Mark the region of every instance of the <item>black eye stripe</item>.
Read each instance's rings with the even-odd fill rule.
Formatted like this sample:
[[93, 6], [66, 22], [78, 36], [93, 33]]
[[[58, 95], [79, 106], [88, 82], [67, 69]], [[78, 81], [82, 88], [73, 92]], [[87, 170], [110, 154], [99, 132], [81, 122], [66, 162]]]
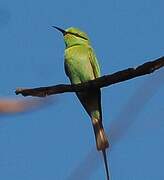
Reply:
[[79, 37], [83, 39], [88, 40], [88, 39], [76, 33], [68, 32], [65, 33], [67, 34], [71, 34], [77, 36], [75, 37]]

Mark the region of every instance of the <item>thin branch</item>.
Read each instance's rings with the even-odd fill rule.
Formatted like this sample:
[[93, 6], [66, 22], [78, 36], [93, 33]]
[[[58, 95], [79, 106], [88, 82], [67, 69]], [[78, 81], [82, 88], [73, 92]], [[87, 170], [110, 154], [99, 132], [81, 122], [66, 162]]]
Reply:
[[164, 57], [161, 57], [157, 59], [156, 60], [147, 62], [141, 65], [136, 68], [129, 68], [115, 73], [110, 75], [106, 75], [96, 79], [83, 83], [75, 85], [61, 84], [53, 86], [43, 87], [36, 88], [30, 89], [26, 89], [18, 88], [15, 92], [18, 96], [18, 94], [22, 94], [24, 96], [33, 96], [44, 97], [50, 95], [63, 93], [68, 92], [76, 92], [83, 91], [87, 89], [98, 88], [102, 88], [108, 86], [131, 79], [137, 77], [152, 73], [156, 70], [162, 68], [164, 65]]

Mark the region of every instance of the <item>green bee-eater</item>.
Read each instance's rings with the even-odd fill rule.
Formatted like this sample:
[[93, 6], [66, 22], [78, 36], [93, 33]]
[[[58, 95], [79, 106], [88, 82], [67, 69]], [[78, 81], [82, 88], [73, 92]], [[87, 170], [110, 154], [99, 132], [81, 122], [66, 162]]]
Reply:
[[[95, 54], [90, 44], [90, 41], [87, 35], [87, 34], [76, 28], [71, 27], [65, 30], [62, 29], [57, 27], [53, 26], [55, 28], [61, 32], [62, 32], [64, 39], [65, 45], [66, 45], [64, 57], [65, 59], [65, 63], [64, 61], [66, 75], [68, 76], [72, 84], [76, 84], [85, 82], [100, 77], [100, 70], [98, 62]], [[94, 131], [96, 141], [96, 145], [98, 150], [103, 152], [103, 156], [104, 158], [107, 176], [107, 179], [109, 179], [109, 175], [108, 170], [106, 154], [105, 150], [108, 148], [109, 144], [106, 136], [104, 130], [102, 122], [101, 98], [101, 94], [100, 89], [91, 89], [93, 90], [89, 90], [82, 92], [76, 92], [77, 96], [91, 119]]]

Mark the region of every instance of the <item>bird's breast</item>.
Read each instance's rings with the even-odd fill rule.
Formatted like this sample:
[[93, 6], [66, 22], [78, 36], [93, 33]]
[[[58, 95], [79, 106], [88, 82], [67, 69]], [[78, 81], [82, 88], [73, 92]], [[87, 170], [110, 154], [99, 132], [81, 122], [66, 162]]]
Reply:
[[88, 58], [88, 52], [86, 48], [86, 47], [81, 46], [79, 45], [75, 45], [77, 46], [73, 46], [71, 47], [66, 49], [65, 52], [65, 59], [69, 61], [80, 61], [84, 60]]
[[94, 76], [92, 67], [90, 62], [89, 57], [88, 49], [84, 47], [70, 47], [72, 48], [67, 48], [65, 51], [65, 64], [69, 73], [69, 75], [70, 79], [71, 79], [76, 76], [76, 77], [81, 78], [79, 79], [83, 82], [93, 79], [94, 79]]

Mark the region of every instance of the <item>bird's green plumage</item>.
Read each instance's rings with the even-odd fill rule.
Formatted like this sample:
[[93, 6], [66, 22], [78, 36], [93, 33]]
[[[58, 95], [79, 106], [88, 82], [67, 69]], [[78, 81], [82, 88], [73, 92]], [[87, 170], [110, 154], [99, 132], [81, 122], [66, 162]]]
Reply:
[[[64, 37], [64, 40], [66, 45], [65, 54], [65, 61], [66, 69], [68, 64], [68, 70], [70, 70], [67, 75], [70, 77], [74, 76], [72, 72], [77, 72], [77, 75], [81, 77], [81, 82], [84, 82], [95, 78], [100, 77], [100, 70], [98, 62], [91, 46], [90, 47], [90, 42], [88, 36], [83, 32], [76, 28], [70, 28], [65, 31], [67, 32], [69, 33], [65, 35]], [[73, 34], [69, 34], [70, 31]], [[78, 83], [76, 82], [71, 82], [74, 83]], [[80, 35], [81, 37], [77, 36]], [[82, 38], [84, 37], [85, 39]]]
[[[70, 28], [66, 30], [66, 32], [70, 32], [75, 34], [66, 34], [64, 37], [65, 42], [66, 46], [65, 53], [65, 70], [72, 84], [76, 84], [84, 82], [95, 79], [95, 78], [100, 77], [100, 70], [98, 62], [91, 46], [90, 45], [89, 39], [87, 35], [83, 32], [79, 30], [76, 28]], [[91, 95], [95, 93], [91, 92], [88, 92], [86, 93], [77, 93], [78, 96], [81, 102], [86, 110], [90, 116], [96, 116], [96, 118], [100, 118], [100, 110], [102, 108], [98, 106], [102, 103], [100, 103], [100, 98], [95, 95]], [[86, 39], [76, 36], [77, 34], [85, 38], [87, 38]], [[92, 98], [94, 100], [89, 100]], [[85, 99], [85, 102], [82, 100]]]
[[[90, 44], [89, 38], [88, 38], [87, 34], [76, 28], [71, 27], [65, 30], [58, 28], [57, 29], [63, 33], [66, 47], [64, 56], [65, 62], [64, 61], [65, 71], [70, 80], [72, 84], [76, 84], [85, 82], [100, 77], [100, 68], [95, 54]], [[91, 118], [95, 136], [97, 148], [98, 150], [102, 150], [104, 156], [105, 148], [106, 149], [108, 146], [108, 141], [104, 131], [102, 122], [101, 101], [101, 94], [100, 89], [91, 89], [93, 90], [89, 90], [82, 92], [80, 92], [76, 93], [80, 101], [87, 112]], [[107, 160], [105, 156], [104, 157], [106, 166], [107, 168]], [[109, 178], [108, 170], [106, 168], [108, 178]]]

